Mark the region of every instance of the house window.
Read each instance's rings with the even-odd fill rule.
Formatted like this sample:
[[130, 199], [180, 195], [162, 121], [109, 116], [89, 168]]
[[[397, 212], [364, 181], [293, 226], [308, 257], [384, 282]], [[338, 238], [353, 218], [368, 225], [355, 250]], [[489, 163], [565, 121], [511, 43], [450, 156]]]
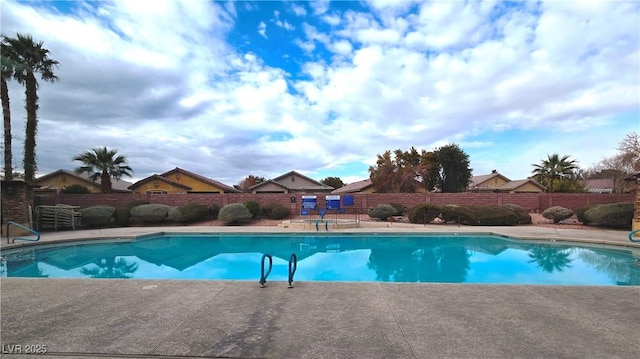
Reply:
[[145, 192], [148, 194], [166, 194], [169, 192], [166, 190], [149, 190]]

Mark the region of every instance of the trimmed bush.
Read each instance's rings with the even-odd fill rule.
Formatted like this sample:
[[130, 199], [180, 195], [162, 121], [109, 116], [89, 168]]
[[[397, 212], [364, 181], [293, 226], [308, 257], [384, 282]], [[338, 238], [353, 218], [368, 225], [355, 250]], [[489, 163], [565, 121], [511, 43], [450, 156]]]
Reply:
[[634, 204], [630, 202], [602, 204], [587, 210], [584, 214], [585, 219], [589, 222], [604, 226], [630, 229], [632, 224], [634, 209]]
[[226, 224], [239, 224], [254, 217], [246, 206], [242, 203], [233, 203], [223, 207], [220, 211], [218, 218], [221, 221]]
[[60, 193], [65, 194], [89, 194], [92, 192], [86, 186], [78, 184], [75, 184], [64, 187], [60, 192]]
[[246, 201], [242, 203], [244, 204], [244, 206], [249, 210], [252, 216], [251, 218], [257, 218], [260, 214], [261, 208], [259, 203], [254, 201]]
[[182, 222], [186, 221], [186, 217], [183, 214], [178, 207], [170, 207], [167, 213], [167, 215], [166, 220], [170, 222]]
[[529, 213], [522, 207], [518, 205], [512, 204], [506, 204], [502, 206], [510, 210], [515, 213], [518, 218], [518, 224], [530, 224], [532, 223], [532, 219]]
[[552, 219], [555, 224], [572, 217], [575, 213], [571, 210], [560, 206], [554, 206], [544, 210], [542, 213], [543, 218]]
[[149, 202], [141, 200], [133, 200], [135, 201], [131, 201], [124, 207], [130, 210], [131, 209], [138, 206], [143, 205], [150, 204]]
[[395, 210], [393, 216], [401, 216], [405, 213], [407, 209], [402, 205], [397, 203], [389, 203], [389, 205], [393, 207]]
[[145, 204], [134, 207], [130, 211], [132, 219], [146, 223], [158, 223], [162, 222], [167, 218], [170, 206], [158, 204]]
[[114, 213], [114, 219], [117, 226], [124, 227], [129, 225], [130, 211], [128, 208], [116, 208], [115, 212]]
[[475, 213], [467, 206], [451, 205], [447, 205], [442, 207], [440, 217], [443, 221], [447, 222], [451, 222], [461, 224], [474, 224], [477, 222]]
[[387, 218], [393, 216], [397, 211], [394, 207], [388, 204], [381, 204], [377, 206], [368, 210], [368, 215], [372, 218], [376, 218], [382, 220], [387, 220]]
[[290, 209], [282, 205], [278, 204], [270, 204], [263, 206], [262, 210], [269, 219], [279, 220], [289, 217], [290, 213]]
[[209, 213], [209, 208], [208, 206], [196, 203], [190, 203], [185, 205], [178, 208], [183, 217], [183, 221], [198, 221], [206, 218]]
[[216, 204], [211, 204], [213, 205], [209, 206], [209, 216], [214, 219], [217, 219], [220, 211], [220, 206]]
[[423, 203], [425, 204], [419, 204], [413, 207], [409, 211], [408, 215], [410, 223], [422, 224], [429, 223], [435, 219], [442, 211], [441, 207], [433, 204]]
[[116, 210], [114, 207], [108, 206], [95, 206], [82, 209], [78, 210], [82, 215], [82, 223], [87, 226], [92, 227], [99, 227], [106, 226], [114, 222], [113, 216]]
[[518, 224], [519, 219], [517, 215], [511, 210], [502, 206], [491, 205], [489, 206], [470, 206], [469, 209], [475, 214], [475, 223], [462, 223], [467, 224], [486, 226], [506, 226]]
[[585, 225], [589, 225], [590, 221], [586, 219], [584, 215], [586, 211], [597, 206], [596, 204], [590, 204], [592, 205], [587, 205], [579, 208], [575, 210], [575, 213], [578, 221]]

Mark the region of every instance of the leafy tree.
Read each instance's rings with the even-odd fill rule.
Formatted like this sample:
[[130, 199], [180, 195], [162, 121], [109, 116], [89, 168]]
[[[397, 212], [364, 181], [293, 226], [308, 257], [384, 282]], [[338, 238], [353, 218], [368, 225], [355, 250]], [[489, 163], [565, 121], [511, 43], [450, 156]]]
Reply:
[[616, 193], [623, 193], [627, 188], [627, 184], [624, 179], [634, 173], [640, 172], [640, 138], [639, 134], [634, 132], [626, 135], [624, 139], [619, 144], [617, 148], [618, 152], [615, 156], [602, 159], [599, 163], [585, 171], [584, 178], [591, 179], [613, 179], [614, 185], [613, 191]]
[[439, 148], [435, 152], [435, 157], [438, 167], [436, 185], [442, 192], [462, 192], [467, 189], [472, 176], [472, 170], [470, 164], [469, 156], [455, 144], [450, 144]]
[[579, 169], [577, 161], [569, 158], [571, 156], [565, 155], [561, 157], [557, 154], [548, 155], [547, 159], [542, 160], [540, 164], [531, 164], [535, 168], [532, 172], [536, 181], [546, 187], [548, 192], [574, 192], [581, 188], [577, 173]]
[[259, 176], [249, 175], [238, 183], [237, 188], [243, 191], [247, 192], [251, 187], [255, 185], [266, 181], [266, 178]]
[[25, 180], [29, 182], [34, 180], [36, 169], [37, 171], [36, 156], [37, 112], [39, 107], [38, 102], [37, 90], [39, 85], [36, 79], [36, 74], [39, 74], [42, 80], [49, 82], [56, 82], [58, 78], [53, 71], [57, 66], [59, 62], [49, 58], [49, 50], [43, 47], [43, 42], [35, 42], [31, 35], [18, 33], [15, 38], [8, 37], [3, 35], [2, 42], [7, 48], [7, 54], [11, 60], [17, 65], [14, 67], [13, 78], [19, 83], [25, 86], [26, 111], [27, 115], [25, 130], [24, 155], [23, 163], [25, 174]]
[[84, 165], [79, 167], [74, 171], [79, 174], [85, 173], [89, 175], [92, 181], [96, 181], [99, 177], [101, 180], [101, 189], [103, 193], [112, 193], [112, 178], [117, 180], [125, 176], [131, 177], [133, 171], [126, 163], [126, 158], [121, 155], [117, 155], [117, 150], [109, 150], [105, 147], [100, 148], [98, 147], [74, 157], [73, 161], [80, 161]]
[[338, 177], [328, 177], [324, 179], [319, 182], [332, 187], [335, 189], [337, 189], [342, 187], [346, 184]]
[[423, 150], [419, 153], [413, 146], [409, 151], [395, 150], [392, 157], [391, 151], [387, 151], [381, 155], [377, 155], [376, 165], [369, 168], [370, 178], [376, 191], [380, 193], [411, 192], [415, 192], [419, 189], [427, 191], [432, 189], [435, 183], [435, 170], [437, 166], [434, 153]]

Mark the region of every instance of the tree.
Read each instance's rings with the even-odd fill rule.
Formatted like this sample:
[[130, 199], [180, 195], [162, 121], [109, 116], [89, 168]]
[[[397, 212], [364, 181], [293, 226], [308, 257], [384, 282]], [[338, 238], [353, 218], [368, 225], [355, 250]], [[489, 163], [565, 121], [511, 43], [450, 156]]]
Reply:
[[0, 90], [2, 103], [4, 132], [4, 176], [6, 180], [13, 180], [12, 154], [12, 141], [11, 126], [10, 103], [7, 82], [13, 76], [15, 67], [13, 61], [10, 60], [9, 51], [12, 49], [2, 40], [0, 52], [1, 76], [1, 86]]
[[617, 146], [618, 153], [611, 157], [605, 158], [592, 167], [586, 170], [584, 177], [587, 179], [613, 179], [614, 193], [621, 193], [629, 189], [628, 183], [625, 178], [640, 171], [640, 138], [639, 134], [634, 132], [626, 135], [624, 139]]
[[468, 188], [472, 175], [472, 170], [470, 166], [469, 156], [455, 144], [450, 144], [439, 148], [435, 152], [435, 157], [438, 167], [436, 185], [442, 192], [463, 192]]
[[338, 177], [328, 177], [320, 181], [322, 183], [335, 189], [337, 189], [344, 186], [346, 184]]
[[54, 82], [59, 80], [52, 70], [58, 66], [58, 62], [49, 58], [49, 51], [43, 47], [43, 42], [35, 42], [31, 35], [18, 33], [17, 32], [16, 39], [2, 35], [2, 42], [8, 49], [7, 53], [9, 57], [16, 65], [14, 71], [13, 78], [20, 84], [25, 86], [25, 107], [27, 114], [25, 130], [24, 155], [23, 163], [25, 175], [25, 180], [29, 182], [34, 180], [36, 169], [37, 171], [36, 156], [37, 112], [39, 107], [38, 102], [37, 90], [39, 85], [36, 79], [36, 74], [40, 74], [41, 79], [48, 82]]
[[410, 192], [415, 192], [419, 189], [426, 191], [432, 190], [434, 183], [433, 176], [436, 166], [433, 152], [428, 152], [422, 149], [420, 153], [413, 147], [407, 151], [403, 151], [399, 149], [395, 150], [392, 157], [391, 151], [387, 151], [381, 155], [377, 155], [376, 165], [369, 168], [370, 178], [375, 191], [379, 193]]
[[111, 179], [119, 179], [126, 175], [131, 177], [133, 171], [126, 163], [126, 158], [121, 155], [117, 155], [117, 150], [109, 150], [105, 147], [100, 148], [93, 148], [92, 151], [87, 151], [73, 158], [73, 160], [82, 162], [83, 166], [77, 168], [75, 172], [79, 174], [85, 173], [89, 175], [91, 180], [96, 181], [99, 177], [101, 180], [101, 189], [103, 193], [112, 193], [112, 184]]
[[266, 178], [259, 176], [249, 175], [244, 179], [239, 182], [237, 186], [240, 190], [247, 192], [251, 187], [255, 185], [263, 182], [266, 181]]
[[542, 160], [540, 164], [531, 164], [535, 168], [532, 172], [536, 181], [546, 187], [548, 192], [574, 192], [581, 187], [578, 181], [578, 177], [577, 172], [579, 168], [576, 160], [571, 160], [567, 154], [561, 157], [557, 154], [548, 155], [547, 159]]

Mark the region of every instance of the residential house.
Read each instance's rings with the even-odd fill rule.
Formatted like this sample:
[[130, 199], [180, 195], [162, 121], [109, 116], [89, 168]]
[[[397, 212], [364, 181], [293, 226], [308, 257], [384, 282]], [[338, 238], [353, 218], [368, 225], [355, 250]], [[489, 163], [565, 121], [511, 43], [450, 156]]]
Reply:
[[481, 175], [472, 177], [468, 190], [472, 192], [491, 192], [514, 193], [539, 193], [544, 192], [547, 188], [530, 178], [513, 181], [496, 171], [493, 170], [491, 174]]
[[603, 178], [601, 179], [594, 179], [584, 180], [584, 186], [587, 192], [594, 193], [613, 193], [615, 185], [615, 178]]
[[222, 183], [186, 170], [177, 167], [172, 170], [161, 174], [155, 174], [145, 178], [129, 186], [129, 189], [135, 193], [163, 194], [168, 193], [237, 193], [241, 191]]
[[[61, 169], [36, 178], [33, 182], [34, 186], [38, 184], [39, 188], [34, 189], [35, 194], [41, 196], [45, 196], [48, 194], [54, 194], [59, 192], [66, 187], [72, 185], [81, 185], [89, 189], [90, 193], [101, 193], [101, 180], [92, 181], [87, 174], [76, 174], [75, 172]], [[128, 188], [132, 183], [122, 180], [118, 180], [112, 179], [112, 189], [114, 193], [128, 193], [132, 192]]]
[[358, 181], [351, 183], [339, 188], [332, 191], [333, 194], [337, 194], [360, 193], [374, 193], [375, 191], [371, 180], [369, 178], [364, 180]]
[[323, 193], [330, 193], [335, 189], [332, 187], [324, 184], [318, 181], [314, 180], [295, 171], [291, 171], [282, 175], [266, 181], [256, 184], [248, 189], [253, 193]]

